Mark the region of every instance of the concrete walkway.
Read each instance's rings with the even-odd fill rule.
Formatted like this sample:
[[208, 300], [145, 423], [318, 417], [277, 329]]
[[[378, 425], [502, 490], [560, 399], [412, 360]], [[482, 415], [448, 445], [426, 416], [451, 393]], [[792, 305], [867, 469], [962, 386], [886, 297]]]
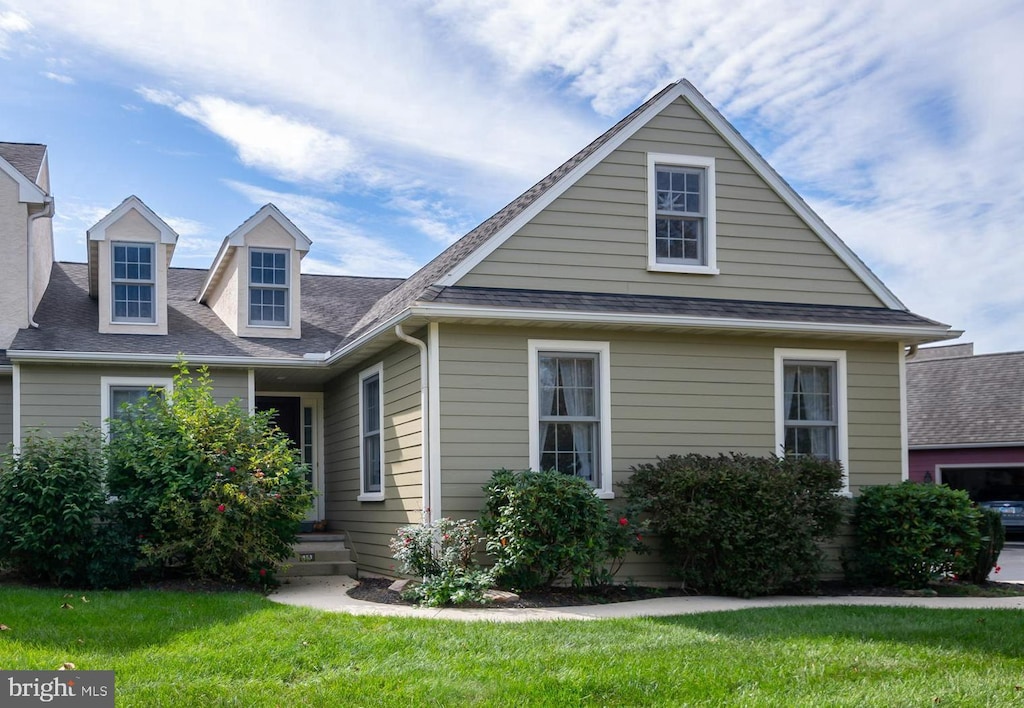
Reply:
[[355, 615], [398, 616], [470, 621], [512, 622], [549, 620], [588, 620], [626, 617], [665, 616], [717, 611], [784, 606], [844, 605], [869, 606], [906, 606], [936, 608], [979, 609], [1024, 609], [1024, 596], [996, 598], [833, 596], [822, 597], [778, 596], [749, 599], [706, 596], [673, 597], [589, 606], [521, 609], [495, 606], [485, 608], [424, 608], [401, 605], [390, 605], [357, 600], [348, 596], [347, 591], [358, 583], [347, 576], [294, 578], [270, 595], [269, 599], [279, 603]]

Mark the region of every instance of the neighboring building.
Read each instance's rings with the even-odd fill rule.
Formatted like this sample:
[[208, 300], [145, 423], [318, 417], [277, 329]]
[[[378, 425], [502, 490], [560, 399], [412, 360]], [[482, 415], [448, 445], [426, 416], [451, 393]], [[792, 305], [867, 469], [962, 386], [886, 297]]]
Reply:
[[[177, 354], [211, 367], [218, 395], [279, 411], [279, 424], [299, 442], [321, 495], [311, 515], [348, 534], [362, 569], [388, 573], [393, 563], [386, 544], [397, 526], [428, 516], [476, 517], [483, 505], [482, 488], [495, 468], [556, 468], [586, 478], [602, 498], [611, 499], [633, 465], [673, 453], [788, 452], [834, 457], [846, 466], [848, 491], [905, 477], [904, 348], [956, 337], [949, 327], [911, 313], [692, 85], [682, 80], [662, 90], [561, 166], [406, 280], [301, 275], [299, 265], [311, 241], [271, 204], [227, 235], [209, 271], [169, 267], [177, 237], [171, 227], [133, 196], [88, 231], [88, 263], [56, 263], [46, 277], [9, 286], [39, 326], [20, 320], [10, 346], [5, 405], [15, 443], [29, 427], [62, 432], [84, 420], [97, 424], [149, 385], [166, 385]], [[4, 158], [3, 215], [19, 205], [16, 227], [2, 232], [10, 248], [23, 247], [26, 216], [47, 203], [48, 186]], [[639, 580], [659, 575], [658, 567], [636, 565], [624, 571]], [[33, 293], [48, 284], [38, 308]]]
[[920, 349], [907, 363], [907, 385], [910, 480], [940, 483], [968, 491], [975, 500], [1024, 499], [1024, 352], [974, 355], [971, 343]]

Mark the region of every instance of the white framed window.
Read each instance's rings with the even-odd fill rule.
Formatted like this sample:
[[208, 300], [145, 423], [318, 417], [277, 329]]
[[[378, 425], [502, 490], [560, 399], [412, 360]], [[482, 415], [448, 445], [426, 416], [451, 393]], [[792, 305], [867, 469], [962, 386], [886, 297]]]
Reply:
[[530, 467], [536, 470], [554, 469], [585, 478], [601, 498], [612, 498], [611, 414], [610, 391], [610, 346], [608, 342], [553, 340], [528, 340], [529, 425]]
[[109, 420], [121, 418], [124, 412], [124, 406], [132, 404], [149, 396], [171, 396], [173, 389], [173, 383], [170, 377], [112, 377], [102, 376], [101, 381], [101, 429], [104, 437], [110, 438]]
[[359, 428], [360, 450], [360, 488], [359, 501], [379, 501], [384, 499], [384, 493], [383, 396], [383, 365], [379, 363], [373, 367], [365, 370], [359, 374]]
[[289, 322], [289, 252], [284, 250], [250, 249], [249, 288], [249, 325], [254, 326], [278, 326], [287, 327]]
[[775, 409], [776, 453], [786, 455], [809, 455], [841, 462], [844, 468], [844, 490], [849, 489], [847, 401], [847, 376], [846, 351], [837, 350], [775, 349]]
[[715, 158], [656, 153], [648, 153], [648, 270], [717, 275], [716, 241]]
[[113, 322], [142, 323], [155, 323], [155, 290], [154, 243], [111, 242], [111, 290], [111, 318]]

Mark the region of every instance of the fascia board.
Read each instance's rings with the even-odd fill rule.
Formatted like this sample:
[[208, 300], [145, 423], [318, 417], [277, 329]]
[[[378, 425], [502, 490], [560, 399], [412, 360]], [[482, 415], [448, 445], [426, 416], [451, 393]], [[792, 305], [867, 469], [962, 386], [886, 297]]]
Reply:
[[29, 179], [5, 159], [0, 156], [0, 170], [16, 182], [19, 188], [19, 202], [35, 204], [41, 204], [45, 203], [47, 195], [40, 187]]
[[[174, 364], [181, 360], [178, 355], [98, 352], [47, 351], [40, 350], [8, 350], [8, 357], [13, 362], [86, 363], [157, 364]], [[260, 357], [210, 356], [192, 354], [185, 357], [191, 365], [211, 365], [229, 367], [244, 367], [322, 368], [325, 364], [325, 359], [322, 354], [316, 354], [314, 358], [297, 359]]]

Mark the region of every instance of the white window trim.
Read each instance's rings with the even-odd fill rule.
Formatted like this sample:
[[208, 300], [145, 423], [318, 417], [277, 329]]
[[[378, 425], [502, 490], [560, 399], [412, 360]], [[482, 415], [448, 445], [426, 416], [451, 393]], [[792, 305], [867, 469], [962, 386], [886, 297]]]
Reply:
[[[246, 294], [246, 321], [248, 327], [254, 328], [290, 329], [293, 317], [292, 306], [292, 289], [291, 264], [292, 252], [288, 249], [250, 246], [247, 250], [248, 262], [247, 280], [248, 286]], [[279, 323], [251, 320], [252, 292], [253, 288], [277, 290], [283, 290], [285, 294], [285, 323]], [[267, 253], [285, 253], [285, 284], [281, 286], [276, 285], [256, 284], [252, 283], [252, 256], [254, 252]]]
[[[158, 326], [158, 307], [159, 297], [157, 279], [157, 262], [158, 256], [156, 243], [148, 242], [124, 241], [110, 241], [110, 287], [109, 291], [110, 297], [110, 325], [153, 326]], [[115, 285], [124, 283], [152, 286], [153, 299], [152, 303], [153, 315], [151, 319], [135, 318], [117, 319], [115, 315]], [[120, 280], [114, 277], [115, 265], [115, 250], [116, 246], [144, 246], [150, 249], [152, 256], [151, 266], [153, 278], [147, 281], [139, 280]]]
[[[358, 378], [358, 424], [357, 431], [359, 450], [359, 483], [360, 493], [357, 497], [357, 501], [363, 502], [372, 501], [384, 501], [386, 485], [385, 478], [384, 437], [384, 386], [383, 363], [381, 362], [359, 373]], [[363, 437], [364, 411], [364, 381], [374, 376], [378, 376], [378, 408], [380, 415], [379, 450], [379, 458], [381, 462], [380, 483], [380, 491], [375, 492], [365, 491], [365, 469]]]
[[[715, 158], [663, 153], [648, 153], [647, 157], [648, 261], [648, 271], [654, 271], [710, 275], [720, 274], [717, 265], [716, 191]], [[705, 170], [705, 246], [706, 263], [699, 265], [658, 263], [656, 251], [656, 165], [700, 168]]]
[[169, 377], [117, 377], [101, 376], [101, 429], [103, 437], [109, 440], [109, 419], [115, 412], [111, 410], [110, 401], [111, 388], [118, 387], [132, 387], [161, 388], [165, 391], [165, 395], [169, 397], [173, 394], [173, 379]]
[[850, 483], [848, 423], [847, 354], [844, 350], [788, 349], [776, 348], [774, 352], [774, 392], [775, 454], [784, 455], [785, 437], [784, 390], [784, 367], [786, 362], [808, 361], [834, 363], [836, 367], [836, 384], [835, 401], [837, 421], [837, 459], [843, 466], [842, 494], [850, 496]]
[[614, 499], [611, 439], [611, 375], [609, 342], [570, 340], [539, 340], [529, 339], [528, 344], [528, 374], [529, 460], [531, 469], [539, 470], [541, 453], [539, 402], [539, 353], [544, 352], [578, 352], [598, 355], [599, 367], [599, 411], [600, 415], [599, 444], [599, 486], [595, 488], [595, 494], [602, 499]]

